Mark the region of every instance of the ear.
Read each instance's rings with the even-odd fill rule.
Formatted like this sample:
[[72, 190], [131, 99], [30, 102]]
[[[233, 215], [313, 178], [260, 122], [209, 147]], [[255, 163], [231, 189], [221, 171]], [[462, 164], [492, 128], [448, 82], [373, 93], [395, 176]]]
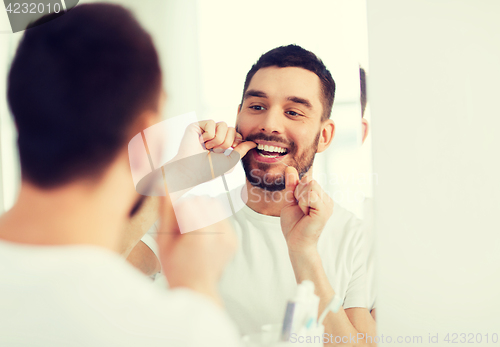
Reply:
[[330, 118], [322, 123], [321, 127], [317, 153], [320, 153], [327, 149], [330, 145], [332, 140], [333, 140], [335, 132], [335, 127], [334, 123]]
[[147, 110], [142, 112], [135, 122], [132, 127], [132, 132], [131, 137], [132, 137], [150, 127], [162, 121], [160, 113], [152, 110]]
[[241, 106], [243, 105], [239, 104], [238, 107], [237, 114], [239, 114], [241, 110]]
[[134, 136], [138, 133], [162, 121], [162, 117], [164, 108], [167, 100], [167, 94], [162, 90], [159, 96], [156, 110], [148, 109], [143, 111], [139, 116], [135, 122], [132, 127], [132, 136]]
[[369, 128], [369, 124], [367, 120], [363, 118], [362, 119], [362, 142], [363, 144], [368, 134]]

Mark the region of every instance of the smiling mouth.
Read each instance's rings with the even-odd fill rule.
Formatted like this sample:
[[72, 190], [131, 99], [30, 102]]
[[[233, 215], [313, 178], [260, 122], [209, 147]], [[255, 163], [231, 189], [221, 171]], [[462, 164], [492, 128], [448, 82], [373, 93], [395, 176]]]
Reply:
[[266, 145], [258, 144], [256, 150], [260, 156], [264, 157], [265, 158], [276, 158], [288, 154], [288, 149], [284, 148], [285, 147], [270, 146]]

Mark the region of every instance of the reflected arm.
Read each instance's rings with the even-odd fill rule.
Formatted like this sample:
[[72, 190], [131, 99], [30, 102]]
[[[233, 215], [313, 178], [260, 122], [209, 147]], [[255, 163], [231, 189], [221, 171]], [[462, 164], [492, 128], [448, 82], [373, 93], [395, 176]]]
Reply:
[[[329, 341], [335, 341], [335, 337], [338, 336], [345, 341], [342, 345], [349, 346], [375, 346], [375, 343], [367, 343], [374, 340], [376, 335], [376, 325], [374, 320], [367, 308], [349, 308], [344, 310], [342, 306], [337, 313], [329, 312], [324, 322], [326, 334], [334, 336], [329, 338]], [[290, 257], [297, 283], [301, 283], [304, 280], [311, 280], [315, 285], [315, 292], [320, 298], [319, 311], [320, 315], [332, 299], [335, 293], [327, 277], [320, 257], [318, 251], [314, 251], [309, 253], [290, 253]], [[373, 338], [364, 341], [359, 334], [363, 334], [364, 337], [369, 336]], [[351, 337], [356, 337], [360, 336], [360, 339], [351, 339]]]

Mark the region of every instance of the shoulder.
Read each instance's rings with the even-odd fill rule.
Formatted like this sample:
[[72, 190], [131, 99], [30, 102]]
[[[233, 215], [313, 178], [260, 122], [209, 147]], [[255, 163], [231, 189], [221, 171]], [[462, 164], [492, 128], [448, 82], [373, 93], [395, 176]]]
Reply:
[[[115, 266], [116, 275], [111, 277], [107, 283], [106, 289], [101, 288], [91, 296], [93, 303], [101, 302], [100, 309], [109, 318], [113, 325], [135, 336], [146, 334], [158, 342], [162, 341], [168, 345], [177, 341], [183, 341], [188, 346], [199, 346], [204, 342], [208, 346], [225, 346], [234, 345], [239, 339], [236, 327], [222, 309], [203, 295], [186, 288], [165, 290], [153, 285], [151, 281], [126, 263], [121, 266]], [[190, 331], [197, 331], [196, 336], [192, 335]]]
[[[133, 326], [142, 325], [146, 316], [148, 330], [152, 333], [164, 336], [168, 341], [177, 339], [186, 340], [189, 346], [197, 346], [201, 345], [212, 346], [235, 346], [239, 340], [239, 334], [237, 328], [223, 309], [202, 295], [186, 288], [163, 291], [154, 289], [149, 292], [151, 296], [144, 301], [137, 309]], [[191, 331], [196, 331], [195, 335], [191, 335]]]
[[334, 204], [332, 216], [340, 220], [348, 221], [355, 220], [359, 220], [355, 215], [355, 214], [346, 209], [338, 203], [336, 201]]
[[355, 214], [349, 211], [337, 203], [335, 203], [332, 215], [325, 226], [321, 237], [325, 243], [333, 242], [338, 245], [357, 245], [364, 242], [364, 239], [366, 235], [366, 221], [357, 218]]
[[358, 218], [357, 218], [355, 214], [349, 211], [337, 203], [335, 203], [332, 215], [326, 225], [331, 229], [335, 230], [338, 232], [352, 233], [359, 232], [364, 222]]

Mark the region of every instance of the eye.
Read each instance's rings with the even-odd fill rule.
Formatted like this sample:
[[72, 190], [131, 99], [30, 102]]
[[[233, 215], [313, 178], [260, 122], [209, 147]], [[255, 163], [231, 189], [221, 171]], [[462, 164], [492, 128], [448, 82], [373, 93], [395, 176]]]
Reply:
[[266, 109], [262, 106], [258, 105], [253, 105], [248, 108], [253, 109], [259, 111], [265, 110]]
[[297, 117], [302, 116], [302, 115], [294, 111], [286, 111], [285, 113], [293, 117]]

